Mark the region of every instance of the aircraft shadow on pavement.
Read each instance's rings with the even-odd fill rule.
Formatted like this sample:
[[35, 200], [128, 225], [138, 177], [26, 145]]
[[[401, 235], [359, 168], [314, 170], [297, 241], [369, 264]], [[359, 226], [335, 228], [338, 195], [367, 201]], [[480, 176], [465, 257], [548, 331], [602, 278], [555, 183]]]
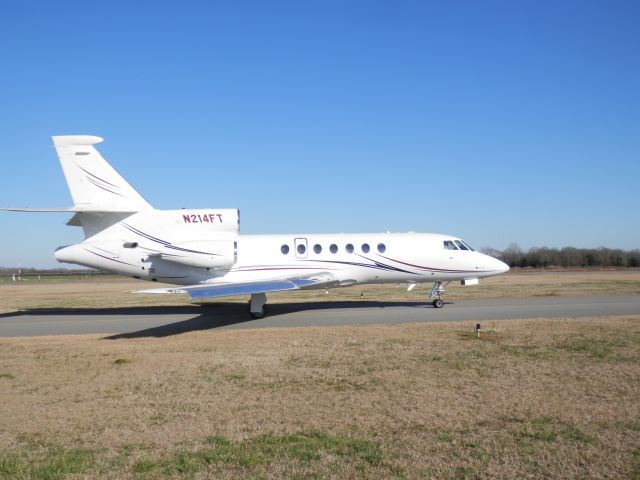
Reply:
[[[196, 331], [211, 330], [232, 325], [247, 323], [254, 323], [257, 328], [264, 319], [254, 319], [249, 316], [247, 304], [239, 303], [218, 303], [207, 303], [192, 307], [200, 314], [189, 319], [136, 331], [112, 335], [104, 338], [111, 340], [151, 337], [166, 337]], [[284, 303], [267, 305], [267, 316], [264, 320], [278, 316], [299, 312], [339, 309], [410, 307], [423, 307], [431, 304], [420, 302], [388, 302], [366, 301], [340, 301], [336, 302]]]
[[4, 318], [24, 316], [50, 316], [54, 315], [79, 316], [96, 315], [94, 316], [107, 315], [127, 315], [182, 314], [196, 314], [201, 313], [200, 305], [189, 305], [185, 306], [165, 306], [161, 307], [157, 306], [149, 307], [145, 306], [133, 307], [95, 307], [97, 308], [71, 307], [67, 308], [61, 307], [49, 307], [27, 308], [17, 311], [0, 314], [0, 318]]
[[[166, 337], [194, 331], [210, 330], [227, 326], [252, 322], [259, 328], [262, 319], [253, 319], [249, 316], [247, 303], [233, 302], [214, 302], [180, 306], [148, 306], [101, 308], [33, 308], [11, 313], [0, 314], [0, 318], [15, 317], [24, 315], [35, 316], [120, 316], [133, 319], [137, 316], [193, 315], [192, 318], [135, 331], [115, 334], [103, 338], [111, 340], [150, 337]], [[267, 316], [264, 320], [278, 316], [299, 312], [344, 309], [409, 307], [421, 307], [430, 306], [430, 302], [414, 302], [398, 301], [392, 302], [364, 300], [342, 301], [297, 303], [281, 303], [267, 304]]]

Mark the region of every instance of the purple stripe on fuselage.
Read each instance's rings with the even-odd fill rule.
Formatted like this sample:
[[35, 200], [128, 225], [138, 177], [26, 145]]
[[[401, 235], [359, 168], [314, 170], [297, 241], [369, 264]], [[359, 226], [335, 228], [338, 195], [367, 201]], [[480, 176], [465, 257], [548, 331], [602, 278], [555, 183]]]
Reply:
[[133, 232], [147, 239], [161, 244], [167, 248], [173, 249], [179, 251], [190, 253], [202, 254], [216, 256], [222, 256], [220, 254], [209, 252], [198, 251], [181, 247], [176, 246], [167, 241], [154, 237], [139, 230], [125, 223], [122, 223], [123, 226]]
[[88, 251], [88, 252], [105, 259], [119, 263], [127, 265], [134, 267], [136, 267], [137, 266], [126, 262], [125, 262], [118, 260], [113, 259], [103, 255], [99, 254], [88, 249], [85, 250]]
[[490, 270], [480, 270], [472, 271], [466, 270], [444, 269], [417, 265], [390, 258], [382, 255], [379, 256], [389, 260], [408, 266], [425, 270], [446, 273], [483, 273], [490, 272]]
[[363, 263], [342, 261], [324, 260], [307, 260], [312, 262], [329, 263], [361, 267], [375, 269], [379, 270], [392, 271], [410, 274], [415, 275], [420, 275], [420, 273], [413, 272], [406, 270], [394, 267], [384, 264], [380, 262], [376, 262], [366, 257], [360, 257], [374, 262], [374, 264], [369, 264]]

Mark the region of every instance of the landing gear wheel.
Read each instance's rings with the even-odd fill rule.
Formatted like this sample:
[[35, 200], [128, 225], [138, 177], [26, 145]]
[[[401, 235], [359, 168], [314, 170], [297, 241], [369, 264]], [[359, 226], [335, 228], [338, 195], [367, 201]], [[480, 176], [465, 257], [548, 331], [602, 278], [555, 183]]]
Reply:
[[444, 304], [442, 300], [440, 299], [435, 299], [434, 301], [433, 299], [433, 304], [434, 308], [442, 308]]
[[256, 293], [252, 293], [251, 296], [249, 306], [249, 313], [252, 318], [257, 319], [263, 318], [266, 314], [266, 307], [265, 305], [267, 301], [266, 294], [263, 292]]
[[266, 306], [263, 306], [260, 312], [252, 312], [250, 309], [249, 312], [250, 316], [255, 319], [260, 319], [266, 316], [267, 311]]

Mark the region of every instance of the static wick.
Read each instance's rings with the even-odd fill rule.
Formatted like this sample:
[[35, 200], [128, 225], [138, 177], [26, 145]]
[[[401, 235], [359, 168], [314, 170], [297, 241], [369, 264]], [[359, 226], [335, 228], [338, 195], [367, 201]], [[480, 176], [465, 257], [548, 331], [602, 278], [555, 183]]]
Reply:
[[480, 323], [477, 323], [475, 327], [475, 331], [478, 338], [480, 338], [481, 331], [481, 327]]

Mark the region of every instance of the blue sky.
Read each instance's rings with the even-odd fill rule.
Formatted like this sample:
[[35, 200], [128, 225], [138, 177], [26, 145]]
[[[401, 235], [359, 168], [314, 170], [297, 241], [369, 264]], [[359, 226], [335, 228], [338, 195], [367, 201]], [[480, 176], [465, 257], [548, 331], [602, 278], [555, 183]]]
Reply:
[[[0, 144], [2, 172], [0, 206], [65, 207], [72, 204], [49, 136], [61, 134], [91, 134], [105, 137], [101, 152], [156, 208], [240, 207], [243, 233], [420, 231], [458, 234], [477, 247], [504, 248], [514, 241], [523, 246], [640, 248], [640, 3], [635, 1], [376, 2], [372, 1], [186, 2], [112, 1], [8, 2], [0, 14]], [[67, 215], [0, 213], [0, 265], [55, 266], [54, 247], [82, 240], [81, 229], [64, 226]]]

